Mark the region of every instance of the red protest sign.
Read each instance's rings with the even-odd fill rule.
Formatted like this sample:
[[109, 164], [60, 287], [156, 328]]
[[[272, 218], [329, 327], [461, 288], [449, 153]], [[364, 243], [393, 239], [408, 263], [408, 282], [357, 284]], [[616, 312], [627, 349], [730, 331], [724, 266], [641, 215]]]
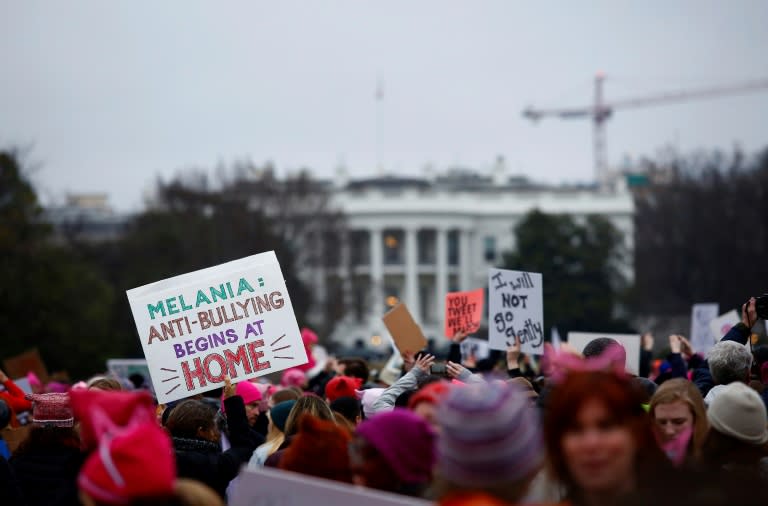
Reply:
[[460, 331], [471, 333], [475, 332], [479, 329], [482, 317], [484, 298], [484, 290], [482, 288], [471, 291], [463, 292], [454, 292], [446, 294], [446, 312], [445, 337], [450, 338]]

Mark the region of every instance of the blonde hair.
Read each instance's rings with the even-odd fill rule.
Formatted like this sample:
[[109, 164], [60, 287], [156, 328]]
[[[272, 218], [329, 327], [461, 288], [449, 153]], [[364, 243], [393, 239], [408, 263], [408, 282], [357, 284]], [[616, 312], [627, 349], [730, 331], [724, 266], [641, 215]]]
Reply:
[[283, 443], [285, 439], [285, 433], [278, 428], [276, 424], [272, 421], [271, 412], [267, 410], [267, 417], [269, 420], [269, 427], [265, 442], [260, 447], [265, 447], [267, 450], [267, 456], [269, 456], [276, 452]]
[[116, 378], [109, 376], [105, 376], [100, 375], [90, 378], [86, 383], [87, 389], [96, 389], [106, 391], [120, 391], [124, 390], [120, 382]]
[[657, 405], [681, 402], [687, 404], [693, 417], [693, 436], [689, 448], [689, 454], [698, 459], [701, 455], [701, 451], [709, 428], [704, 401], [697, 387], [691, 382], [683, 378], [676, 378], [665, 381], [656, 391], [650, 400], [649, 413], [655, 422], [655, 409]]
[[334, 415], [326, 401], [314, 395], [305, 395], [297, 400], [289, 414], [285, 426], [285, 436], [295, 435], [298, 431], [299, 420], [303, 414], [308, 413], [317, 418], [336, 422]]

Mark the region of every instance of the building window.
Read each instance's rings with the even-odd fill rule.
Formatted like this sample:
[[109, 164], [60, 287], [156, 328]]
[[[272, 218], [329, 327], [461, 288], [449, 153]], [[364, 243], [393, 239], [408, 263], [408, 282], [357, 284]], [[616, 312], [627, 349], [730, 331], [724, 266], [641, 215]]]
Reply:
[[459, 264], [460, 258], [459, 243], [460, 239], [459, 230], [448, 231], [447, 239], [448, 265], [454, 266]]
[[451, 292], [455, 292], [460, 291], [459, 280], [458, 276], [454, 274], [452, 274], [448, 276], [448, 291]]
[[419, 265], [434, 265], [436, 262], [436, 230], [420, 230], [417, 235], [418, 253], [418, 261]]
[[355, 276], [353, 279], [353, 285], [352, 289], [354, 298], [351, 302], [352, 302], [355, 318], [358, 323], [362, 323], [365, 319], [369, 310], [369, 305], [372, 298], [371, 293], [372, 288], [370, 280], [367, 276]]
[[370, 235], [369, 231], [359, 230], [350, 232], [350, 249], [351, 261], [353, 266], [364, 266], [370, 264]]
[[403, 276], [393, 275], [385, 276], [383, 281], [385, 312], [391, 309], [401, 301], [402, 294], [404, 290], [404, 286], [405, 280]]
[[487, 262], [494, 262], [496, 259], [496, 238], [492, 236], [486, 236], [484, 239], [484, 257]]
[[400, 265], [404, 264], [404, 233], [400, 230], [385, 230], [383, 236], [384, 258], [384, 265]]
[[419, 292], [421, 316], [421, 320], [426, 323], [433, 323], [441, 320], [442, 316], [435, 316], [435, 297], [436, 288], [435, 284], [436, 280], [434, 275], [419, 275]]

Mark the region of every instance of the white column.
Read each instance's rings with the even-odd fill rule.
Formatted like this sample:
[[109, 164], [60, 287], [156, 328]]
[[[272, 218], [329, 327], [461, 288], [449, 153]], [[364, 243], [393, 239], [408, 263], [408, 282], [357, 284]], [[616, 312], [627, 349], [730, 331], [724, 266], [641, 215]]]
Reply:
[[382, 228], [369, 228], [370, 240], [370, 262], [371, 260], [370, 269], [371, 291], [372, 294], [370, 312], [373, 319], [376, 320], [382, 316], [384, 309], [383, 282], [383, 253]]
[[405, 261], [406, 272], [405, 279], [405, 296], [404, 300], [417, 323], [421, 323], [421, 315], [418, 284], [418, 274], [417, 229], [413, 228], [407, 228], [405, 232], [405, 246], [406, 250]]
[[475, 288], [471, 286], [470, 287], [472, 271], [472, 253], [474, 249], [472, 247], [473, 232], [469, 229], [461, 229], [459, 236], [460, 245], [459, 256], [459, 288], [464, 291]]
[[342, 236], [341, 255], [340, 265], [337, 270], [338, 277], [342, 280], [343, 300], [345, 305], [343, 318], [347, 320], [351, 317], [353, 308], [352, 300], [353, 296], [353, 284], [354, 268], [351, 264], [351, 241], [350, 232], [346, 231]]
[[448, 281], [447, 256], [447, 230], [443, 228], [438, 228], [436, 235], [437, 242], [436, 255], [436, 286], [435, 321], [439, 322], [443, 322], [445, 315], [445, 299], [447, 291]]

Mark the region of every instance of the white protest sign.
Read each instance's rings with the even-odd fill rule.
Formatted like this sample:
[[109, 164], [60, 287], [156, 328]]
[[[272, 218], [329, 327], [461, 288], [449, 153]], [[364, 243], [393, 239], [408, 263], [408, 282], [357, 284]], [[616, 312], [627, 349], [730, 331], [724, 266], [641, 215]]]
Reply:
[[718, 317], [719, 311], [719, 304], [715, 303], [697, 303], [692, 306], [691, 327], [690, 340], [693, 347], [697, 352], [707, 353], [714, 345], [716, 341], [709, 324]]
[[462, 362], [465, 362], [468, 358], [472, 357], [476, 360], [481, 360], [489, 358], [490, 354], [490, 349], [489, 342], [483, 339], [473, 338], [469, 337], [461, 342], [460, 347]]
[[712, 320], [709, 324], [709, 326], [716, 342], [720, 341], [728, 332], [735, 325], [741, 321], [739, 315], [734, 309]]
[[542, 274], [489, 268], [489, 341], [491, 349], [506, 350], [507, 342], [514, 343], [515, 335], [520, 337], [522, 353], [543, 355], [544, 334], [543, 319], [543, 283]]
[[13, 380], [17, 387], [19, 387], [24, 393], [29, 394], [34, 393], [28, 378], [24, 376], [23, 378], [19, 378]]
[[252, 469], [243, 467], [229, 501], [230, 506], [307, 506], [323, 505], [346, 506], [400, 506], [404, 505], [427, 506], [430, 502], [411, 497], [364, 488], [302, 474], [266, 468]]
[[140, 374], [145, 380], [145, 384], [154, 392], [148, 365], [146, 359], [108, 359], [106, 363], [108, 372], [115, 377], [125, 380], [129, 380], [130, 376], [134, 374]]
[[626, 370], [632, 374], [639, 375], [640, 349], [640, 335], [634, 334], [587, 333], [585, 332], [569, 332], [567, 338], [568, 344], [575, 348], [579, 353], [583, 352], [586, 345], [593, 340], [597, 338], [605, 337], [613, 339], [624, 347], [626, 354]]
[[307, 357], [280, 267], [274, 252], [270, 251], [164, 280], [126, 291], [159, 403], [165, 403], [223, 386], [225, 374], [237, 382], [307, 363]]

